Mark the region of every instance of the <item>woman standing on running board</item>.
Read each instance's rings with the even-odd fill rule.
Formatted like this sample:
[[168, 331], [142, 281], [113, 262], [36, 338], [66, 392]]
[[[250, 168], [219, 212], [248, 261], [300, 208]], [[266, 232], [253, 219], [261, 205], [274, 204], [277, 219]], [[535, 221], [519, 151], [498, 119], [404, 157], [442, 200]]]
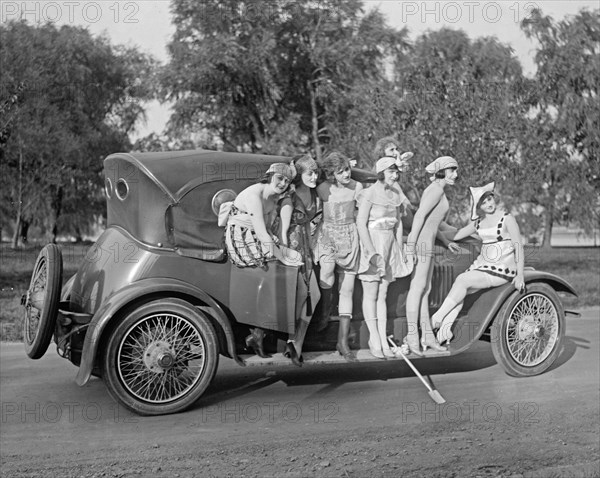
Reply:
[[[452, 246], [442, 231], [450, 227], [442, 221], [449, 209], [449, 204], [444, 189], [453, 185], [457, 178], [458, 163], [454, 158], [447, 156], [438, 158], [425, 168], [426, 172], [430, 174], [431, 184], [424, 190], [419, 207], [414, 217], [412, 227], [407, 239], [407, 252], [410, 260], [414, 261], [415, 265], [406, 302], [406, 309], [408, 333], [404, 340], [411, 352], [417, 355], [422, 355], [421, 346], [425, 352], [428, 347], [438, 351], [446, 350], [438, 344], [433, 332], [429, 315], [429, 296], [433, 271], [434, 245], [436, 237], [446, 244], [454, 251], [460, 250], [454, 243]], [[419, 323], [422, 335], [420, 341], [418, 327]]]
[[332, 300], [336, 270], [339, 276], [339, 322], [337, 350], [347, 361], [358, 361], [347, 346], [353, 310], [353, 297], [354, 285], [359, 263], [359, 239], [356, 224], [356, 208], [358, 195], [363, 188], [361, 184], [351, 178], [351, 170], [348, 158], [339, 152], [333, 152], [325, 157], [322, 167], [327, 179], [317, 187], [317, 193], [323, 204], [323, 223], [316, 242], [315, 260], [320, 266], [321, 307], [320, 330], [327, 327]]
[[481, 252], [472, 265], [464, 272], [457, 277], [448, 295], [439, 309], [432, 317], [432, 327], [438, 329], [437, 338], [440, 344], [449, 343], [453, 336], [451, 328], [461, 309], [466, 295], [482, 289], [500, 286], [511, 281], [518, 291], [524, 291], [524, 255], [519, 227], [514, 217], [498, 207], [494, 191], [495, 182], [479, 187], [471, 187], [471, 222], [456, 233], [453, 240], [458, 241], [476, 233], [483, 241]]
[[318, 173], [318, 164], [309, 154], [294, 156], [292, 162], [297, 172], [290, 189], [289, 196], [283, 199], [280, 212], [281, 226], [281, 241], [283, 245], [301, 253], [303, 263], [300, 267], [296, 304], [296, 320], [295, 333], [288, 338], [284, 353], [296, 366], [303, 366], [302, 349], [306, 333], [313, 314], [314, 309], [320, 297], [318, 284], [313, 263], [313, 251], [316, 238], [316, 228], [321, 212], [321, 202], [316, 192]]
[[387, 308], [386, 301], [389, 284], [397, 278], [409, 275], [412, 270], [413, 263], [407, 261], [402, 248], [403, 236], [402, 217], [406, 208], [411, 206], [398, 183], [399, 174], [407, 159], [412, 157], [412, 153], [404, 153], [401, 160], [390, 147], [384, 152], [390, 156], [381, 157], [377, 162], [375, 169], [378, 179], [374, 185], [362, 191], [359, 200], [359, 209], [357, 219], [357, 226], [361, 242], [361, 255], [358, 278], [362, 281], [363, 293], [363, 315], [369, 331], [369, 351], [375, 358], [395, 357], [389, 346], [387, 339]]

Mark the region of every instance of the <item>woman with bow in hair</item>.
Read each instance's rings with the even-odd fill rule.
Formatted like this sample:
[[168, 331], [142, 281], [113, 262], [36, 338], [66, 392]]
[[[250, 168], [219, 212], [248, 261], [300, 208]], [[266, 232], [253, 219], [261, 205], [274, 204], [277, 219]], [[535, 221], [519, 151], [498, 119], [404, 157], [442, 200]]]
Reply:
[[414, 154], [406, 153], [401, 156], [393, 151], [386, 151], [389, 155], [377, 160], [375, 169], [378, 179], [374, 185], [362, 191], [359, 201], [359, 209], [357, 219], [357, 226], [361, 242], [361, 254], [358, 277], [362, 281], [363, 293], [363, 315], [369, 331], [369, 351], [375, 358], [395, 357], [389, 346], [387, 339], [387, 307], [386, 302], [388, 287], [395, 279], [411, 274], [413, 264], [407, 261], [402, 247], [403, 237], [402, 217], [411, 205], [398, 183], [399, 175], [406, 162]]
[[438, 329], [437, 338], [440, 344], [449, 343], [453, 336], [451, 328], [461, 309], [466, 295], [482, 289], [500, 286], [511, 281], [518, 291], [524, 291], [524, 255], [519, 227], [514, 217], [498, 207], [494, 192], [495, 182], [479, 187], [471, 187], [471, 222], [456, 233], [454, 237], [455, 242], [476, 233], [483, 241], [481, 252], [472, 265], [464, 272], [457, 277], [448, 295], [439, 309], [432, 317], [432, 327]]

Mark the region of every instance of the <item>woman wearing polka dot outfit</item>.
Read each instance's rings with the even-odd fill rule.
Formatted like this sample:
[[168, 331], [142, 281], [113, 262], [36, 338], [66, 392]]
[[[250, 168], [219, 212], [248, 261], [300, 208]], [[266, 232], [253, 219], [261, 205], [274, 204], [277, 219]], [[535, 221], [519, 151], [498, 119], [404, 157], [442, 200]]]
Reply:
[[453, 336], [451, 328], [461, 309], [465, 296], [478, 290], [499, 286], [511, 281], [517, 290], [524, 291], [524, 257], [519, 227], [514, 217], [498, 207], [494, 193], [494, 182], [481, 187], [471, 188], [471, 223], [458, 231], [453, 240], [459, 240], [476, 233], [483, 241], [481, 252], [469, 269], [457, 277], [449, 293], [441, 307], [432, 317], [432, 327], [438, 330], [437, 339], [440, 344], [445, 342], [449, 343]]

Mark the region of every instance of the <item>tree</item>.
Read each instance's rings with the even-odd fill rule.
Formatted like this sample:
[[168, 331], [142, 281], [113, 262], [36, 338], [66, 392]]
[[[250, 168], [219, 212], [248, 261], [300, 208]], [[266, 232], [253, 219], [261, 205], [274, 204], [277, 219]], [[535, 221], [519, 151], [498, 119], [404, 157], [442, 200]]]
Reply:
[[523, 91], [527, 91], [520, 64], [510, 48], [494, 38], [469, 39], [463, 31], [441, 29], [420, 36], [409, 53], [396, 63], [396, 93], [401, 100], [395, 106], [397, 134], [408, 150], [414, 151], [412, 182], [422, 190], [429, 181], [422, 168], [437, 157], [448, 154], [459, 161], [459, 180], [452, 194], [462, 200], [453, 202], [452, 212], [456, 215], [462, 212], [468, 203], [468, 186], [480, 185], [493, 180], [508, 187], [520, 172], [519, 147], [527, 109], [522, 100]]
[[[0, 55], [3, 71], [0, 81], [2, 98], [17, 98], [7, 126], [3, 128], [5, 140], [2, 146], [1, 167], [6, 186], [3, 190], [3, 201], [15, 205], [10, 212], [14, 221], [13, 247], [17, 247], [23, 224], [35, 222], [46, 230], [50, 240], [55, 240], [60, 217], [65, 211], [80, 218], [84, 227], [99, 213], [102, 182], [100, 175], [103, 159], [108, 153], [129, 147], [128, 135], [144, 112], [139, 102], [152, 94], [151, 75], [154, 61], [133, 49], [112, 47], [104, 37], [92, 37], [86, 29], [67, 26], [59, 28], [49, 24], [33, 27], [24, 22], [10, 22], [0, 27]], [[3, 213], [2, 222], [9, 222], [10, 218]]]
[[523, 153], [528, 171], [538, 179], [523, 191], [522, 199], [543, 208], [544, 222], [543, 246], [549, 248], [553, 224], [562, 218], [581, 225], [587, 232], [600, 224], [600, 106], [598, 100], [598, 73], [600, 69], [600, 11], [583, 10], [575, 16], [556, 22], [536, 8], [529, 19], [522, 21], [521, 27], [528, 37], [537, 40], [538, 48], [535, 58], [537, 67], [531, 118]]
[[170, 45], [171, 63], [165, 67], [162, 77], [164, 98], [175, 100], [174, 113], [170, 121], [172, 135], [189, 135], [190, 131], [206, 130], [218, 136], [226, 149], [286, 153], [310, 149], [318, 156], [325, 147], [343, 147], [346, 138], [343, 126], [354, 106], [350, 101], [353, 89], [367, 83], [376, 83], [383, 78], [386, 58], [398, 49], [405, 33], [398, 34], [385, 25], [385, 19], [376, 11], [364, 13], [361, 1], [328, 0], [317, 2], [307, 0], [278, 2], [252, 2], [236, 0], [194, 3], [183, 0], [172, 2], [176, 32]]

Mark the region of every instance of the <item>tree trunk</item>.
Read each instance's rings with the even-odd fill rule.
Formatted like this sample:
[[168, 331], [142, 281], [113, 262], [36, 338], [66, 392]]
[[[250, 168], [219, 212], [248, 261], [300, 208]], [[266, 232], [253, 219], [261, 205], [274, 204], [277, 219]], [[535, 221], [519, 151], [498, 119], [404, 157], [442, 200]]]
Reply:
[[49, 228], [48, 240], [53, 243], [56, 243], [57, 233], [57, 225], [62, 209], [63, 188], [60, 185], [56, 190], [52, 192], [52, 197], [51, 208], [52, 212], [50, 221]]
[[321, 161], [321, 150], [318, 133], [319, 129], [318, 124], [318, 114], [317, 107], [316, 94], [314, 88], [315, 81], [311, 81], [307, 81], [307, 86], [309, 93], [310, 97], [311, 113], [311, 122], [312, 126], [311, 130], [312, 134], [313, 144], [317, 161]]
[[11, 248], [16, 250], [19, 246], [19, 242], [21, 227], [21, 221], [22, 221], [20, 208], [19, 206], [17, 213], [13, 235], [11, 243]]
[[545, 208], [544, 217], [544, 230], [541, 248], [547, 250], [551, 248], [551, 238], [552, 234], [553, 220], [554, 207], [551, 203]]
[[19, 234], [20, 244], [23, 245], [27, 244], [28, 240], [28, 233], [31, 223], [30, 221], [23, 218], [22, 217], [20, 224], [20, 230]]
[[19, 169], [17, 191], [17, 199], [16, 197], [17, 211], [15, 221], [15, 226], [11, 245], [12, 249], [16, 249], [20, 246], [19, 241], [21, 230], [22, 215], [23, 203], [23, 193], [22, 178], [23, 160], [22, 145], [19, 137]]

